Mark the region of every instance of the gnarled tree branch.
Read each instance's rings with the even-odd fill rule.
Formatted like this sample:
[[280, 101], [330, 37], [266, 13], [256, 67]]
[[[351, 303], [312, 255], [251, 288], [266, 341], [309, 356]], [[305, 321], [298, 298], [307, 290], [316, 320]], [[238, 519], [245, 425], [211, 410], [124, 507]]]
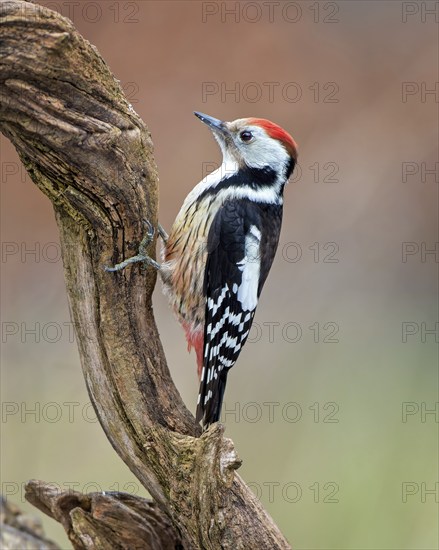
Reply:
[[0, 547], [4, 550], [14, 550], [18, 549], [25, 550], [60, 550], [56, 544], [45, 537], [40, 521], [34, 517], [24, 513], [14, 504], [2, 497], [0, 501]]
[[[144, 219], [157, 223], [157, 171], [148, 130], [127, 101], [119, 85], [94, 47], [79, 35], [70, 21], [54, 12], [20, 0], [1, 0], [0, 45], [0, 130], [11, 140], [34, 182], [52, 201], [59, 230], [69, 302], [76, 330], [83, 372], [90, 397], [102, 426], [116, 451], [150, 493], [159, 507], [169, 518], [184, 547], [209, 549], [224, 548], [289, 548], [288, 544], [269, 516], [235, 471], [240, 464], [231, 441], [223, 437], [223, 430], [219, 423], [203, 434], [184, 404], [170, 377], [152, 312], [151, 297], [156, 278], [155, 272], [138, 265], [115, 274], [105, 273], [103, 266], [119, 262], [134, 254], [144, 232]], [[100, 518], [84, 515], [80, 528], [84, 539], [92, 535]], [[137, 548], [147, 547], [139, 539]]]
[[57, 488], [48, 484], [32, 480], [26, 484], [26, 499], [42, 511], [62, 524], [76, 550], [85, 550], [90, 547], [99, 549], [110, 548], [116, 549], [129, 548], [146, 548], [152, 550], [174, 550], [181, 547], [180, 541], [176, 535], [169, 519], [153, 502], [129, 494], [117, 492], [83, 494], [73, 491], [66, 493], [59, 493]]

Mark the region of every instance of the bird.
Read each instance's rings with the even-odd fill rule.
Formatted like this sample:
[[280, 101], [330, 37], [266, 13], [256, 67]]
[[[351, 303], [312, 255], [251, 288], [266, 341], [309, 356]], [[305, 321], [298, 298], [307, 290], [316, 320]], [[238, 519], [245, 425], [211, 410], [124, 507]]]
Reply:
[[241, 118], [228, 123], [197, 111], [193, 113], [210, 128], [222, 152], [222, 164], [193, 188], [185, 199], [168, 236], [159, 224], [158, 229], [163, 241], [162, 262], [158, 263], [147, 256], [145, 249], [155, 233], [151, 226], [142, 244], [138, 255], [106, 270], [115, 271], [137, 261], [144, 261], [159, 271], [169, 303], [185, 332], [189, 350], [195, 349], [200, 386], [195, 420], [202, 423], [204, 429], [219, 421], [228, 374], [236, 362], [249, 334], [260, 295], [274, 259], [279, 241], [282, 220], [284, 188], [297, 163], [298, 147], [291, 135], [280, 126], [264, 118]]

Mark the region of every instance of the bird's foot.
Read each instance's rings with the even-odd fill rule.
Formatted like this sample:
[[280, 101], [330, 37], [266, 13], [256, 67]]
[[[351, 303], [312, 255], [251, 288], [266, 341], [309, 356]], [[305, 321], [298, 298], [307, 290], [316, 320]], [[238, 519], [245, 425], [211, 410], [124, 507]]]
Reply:
[[[147, 231], [139, 246], [139, 253], [136, 255], [112, 267], [104, 266], [104, 270], [108, 272], [116, 272], [125, 269], [128, 265], [141, 262], [152, 267], [158, 271], [161, 269], [161, 265], [147, 255], [146, 250], [149, 245], [153, 240], [155, 232], [154, 228], [148, 220], [144, 220], [144, 222], [147, 227]], [[167, 238], [167, 236], [162, 227], [159, 225], [159, 233], [163, 239], [162, 231]]]

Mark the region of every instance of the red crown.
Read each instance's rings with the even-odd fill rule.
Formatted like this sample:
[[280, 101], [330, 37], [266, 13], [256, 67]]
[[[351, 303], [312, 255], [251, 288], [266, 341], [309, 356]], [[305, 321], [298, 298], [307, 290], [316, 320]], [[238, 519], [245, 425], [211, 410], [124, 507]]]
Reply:
[[266, 119], [256, 118], [250, 118], [249, 120], [250, 124], [258, 125], [264, 129], [270, 137], [279, 141], [285, 146], [287, 150], [294, 159], [298, 158], [297, 157], [297, 145], [291, 135], [278, 125]]

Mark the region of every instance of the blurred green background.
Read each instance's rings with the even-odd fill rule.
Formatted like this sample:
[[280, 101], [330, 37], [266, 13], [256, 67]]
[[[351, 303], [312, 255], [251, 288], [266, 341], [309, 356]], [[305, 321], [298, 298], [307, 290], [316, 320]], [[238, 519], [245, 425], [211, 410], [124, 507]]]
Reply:
[[[250, 339], [228, 381], [223, 418], [243, 462], [241, 472], [296, 549], [438, 549], [438, 335], [430, 332], [438, 327], [438, 163], [438, 37], [433, 2], [367, 1], [307, 2], [215, 2], [48, 1], [43, 3], [71, 18], [86, 38], [98, 48], [152, 133], [160, 176], [160, 220], [168, 229], [188, 191], [221, 160], [214, 140], [191, 112], [196, 109], [226, 120], [249, 116], [270, 118], [287, 129], [300, 145], [300, 166], [286, 192], [284, 225], [278, 254], [262, 296]], [[27, 510], [21, 484], [33, 477], [82, 491], [119, 490], [147, 494], [111, 448], [95, 419], [83, 381], [67, 305], [55, 222], [49, 202], [31, 183], [9, 141], [1, 137], [2, 320], [2, 436], [1, 469], [3, 494]], [[153, 304], [173, 377], [188, 407], [194, 411], [198, 387], [194, 356], [187, 354], [183, 335], [158, 287]], [[65, 548], [70, 548], [61, 526], [44, 517], [46, 532]]]

